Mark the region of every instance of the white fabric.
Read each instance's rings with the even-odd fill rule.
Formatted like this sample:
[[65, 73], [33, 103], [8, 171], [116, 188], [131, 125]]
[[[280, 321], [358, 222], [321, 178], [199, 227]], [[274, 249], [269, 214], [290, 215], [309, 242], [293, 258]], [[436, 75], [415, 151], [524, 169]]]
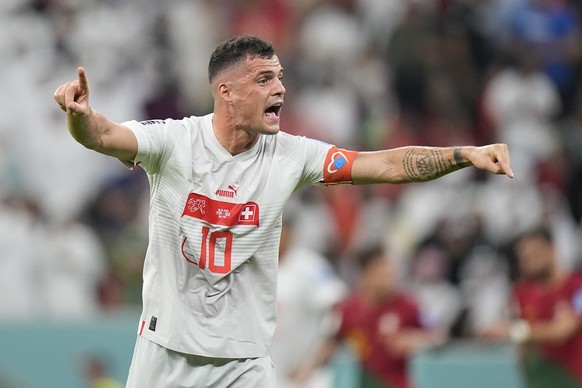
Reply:
[[[324, 257], [314, 251], [299, 247], [295, 247], [284, 254], [280, 261], [278, 280], [278, 323], [270, 353], [277, 370], [277, 387], [291, 387], [295, 386], [290, 380], [290, 376], [306, 358], [311, 357], [318, 349], [324, 338], [328, 338], [332, 329], [327, 325], [331, 320], [332, 307], [341, 301], [346, 294], [347, 288], [335, 273]], [[319, 382], [319, 388], [329, 386]]]
[[145, 338], [176, 351], [210, 357], [241, 358], [261, 357], [267, 355], [276, 322], [276, 285], [278, 248], [283, 207], [291, 194], [299, 187], [322, 181], [324, 160], [330, 145], [317, 141], [282, 133], [272, 136], [264, 136], [249, 150], [234, 157], [223, 148], [215, 137], [212, 126], [212, 115], [175, 120], [138, 122], [134, 121], [123, 123], [134, 131], [138, 141], [138, 151], [135, 162], [140, 164], [148, 174], [151, 186], [149, 244], [144, 266], [143, 307], [140, 329]]
[[511, 69], [506, 69], [496, 74], [487, 85], [484, 102], [486, 111], [490, 114], [498, 128], [498, 140], [508, 144], [511, 151], [512, 169], [520, 179], [530, 179], [534, 182], [536, 164], [553, 154], [557, 148], [557, 140], [551, 124], [552, 120], [561, 108], [558, 92], [555, 86], [545, 74], [538, 72], [528, 74]]
[[138, 337], [136, 344], [127, 382], [126, 388], [163, 388], [167, 387], [210, 388], [221, 388], [225, 387], [234, 388], [275, 388], [275, 373], [273, 364], [269, 356], [250, 359], [216, 359], [178, 353], [160, 346], [142, 337]]

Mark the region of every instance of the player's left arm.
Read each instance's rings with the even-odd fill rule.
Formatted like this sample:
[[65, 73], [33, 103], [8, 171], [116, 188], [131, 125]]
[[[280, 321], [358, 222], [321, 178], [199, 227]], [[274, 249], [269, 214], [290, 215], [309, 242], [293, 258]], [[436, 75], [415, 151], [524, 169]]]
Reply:
[[473, 146], [451, 147], [432, 147], [410, 146], [380, 151], [360, 152], [354, 160], [351, 175], [354, 184], [392, 183], [404, 183], [429, 181], [466, 167], [471, 166], [496, 174], [505, 175], [511, 178], [514, 176], [510, 166], [510, 158], [507, 144], [494, 144], [480, 147]]
[[482, 338], [495, 339], [509, 339], [517, 343], [524, 343], [529, 342], [551, 344], [557, 345], [562, 344], [571, 339], [582, 327], [582, 305], [569, 305], [567, 302], [563, 301], [556, 305], [554, 315], [551, 319], [543, 321], [530, 321], [523, 319], [518, 319], [511, 322], [494, 325], [481, 333]]
[[579, 331], [582, 326], [582, 319], [571, 311], [567, 310], [558, 313], [560, 317], [556, 317], [548, 323], [534, 324], [531, 325], [531, 333], [529, 339], [530, 341], [537, 342], [557, 344], [561, 344], [571, 339], [575, 333]]

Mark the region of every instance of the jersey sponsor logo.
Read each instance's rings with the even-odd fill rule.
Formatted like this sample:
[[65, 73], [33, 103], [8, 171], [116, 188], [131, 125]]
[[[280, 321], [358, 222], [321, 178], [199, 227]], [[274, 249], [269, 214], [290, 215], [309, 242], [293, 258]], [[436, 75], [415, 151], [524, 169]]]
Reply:
[[141, 121], [140, 124], [145, 126], [149, 125], [164, 124], [165, 124], [165, 120], [144, 120], [146, 121]]
[[217, 189], [215, 193], [216, 196], [224, 197], [229, 198], [236, 198], [239, 187], [236, 185], [228, 185], [226, 189]]
[[212, 199], [196, 193], [190, 193], [187, 199], [182, 216], [192, 217], [206, 222], [213, 225], [230, 226], [259, 226], [260, 218], [260, 210], [259, 206], [256, 202], [236, 203], [225, 202]]

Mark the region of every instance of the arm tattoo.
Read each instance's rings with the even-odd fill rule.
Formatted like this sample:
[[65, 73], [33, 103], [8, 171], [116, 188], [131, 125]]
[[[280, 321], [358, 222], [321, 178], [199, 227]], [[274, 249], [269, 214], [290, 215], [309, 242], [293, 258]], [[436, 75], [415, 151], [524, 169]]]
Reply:
[[461, 147], [456, 147], [453, 152], [453, 156], [454, 160], [446, 159], [441, 149], [430, 149], [416, 148], [408, 150], [405, 154], [403, 160], [403, 168], [406, 174], [411, 181], [428, 181], [442, 176], [459, 169], [468, 165], [468, 163], [463, 161], [461, 154]]
[[418, 181], [422, 180], [421, 176], [420, 175], [416, 173], [414, 166], [416, 159], [416, 152], [413, 150], [408, 150], [404, 156], [403, 161], [403, 167], [407, 175], [410, 179], [414, 181]]
[[465, 164], [461, 155], [461, 147], [456, 147], [454, 150], [454, 157], [456, 165], [458, 165], [460, 166]]

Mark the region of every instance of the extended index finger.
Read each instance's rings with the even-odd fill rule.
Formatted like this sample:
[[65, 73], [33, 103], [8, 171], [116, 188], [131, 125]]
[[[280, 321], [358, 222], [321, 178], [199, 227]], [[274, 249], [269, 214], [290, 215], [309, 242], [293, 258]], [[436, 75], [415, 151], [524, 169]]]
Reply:
[[87, 75], [85, 69], [82, 67], [78, 67], [77, 71], [78, 75], [79, 85], [81, 92], [88, 93], [89, 89], [89, 87]]

